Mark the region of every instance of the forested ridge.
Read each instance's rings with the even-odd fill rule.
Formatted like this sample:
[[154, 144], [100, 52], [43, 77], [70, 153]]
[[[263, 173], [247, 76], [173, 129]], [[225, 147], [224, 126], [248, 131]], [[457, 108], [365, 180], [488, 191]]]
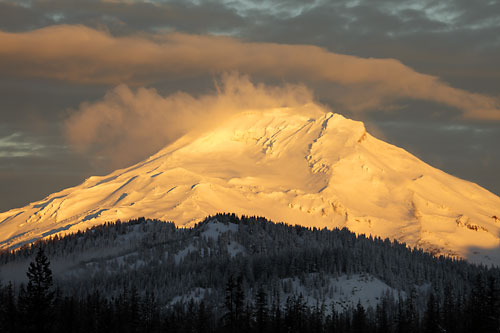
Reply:
[[[499, 331], [499, 270], [451, 258], [437, 257], [397, 242], [355, 234], [345, 229], [323, 230], [270, 222], [263, 218], [220, 214], [207, 218], [192, 228], [177, 228], [174, 223], [143, 219], [113, 222], [71, 235], [44, 240], [12, 252], [0, 252], [0, 274], [24, 263], [29, 279], [9, 282], [4, 277], [0, 295], [1, 332], [36, 330], [74, 332], [113, 331], [141, 331], [198, 332], [221, 331], [298, 332], [305, 331], [364, 332], [438, 332]], [[38, 262], [40, 273], [51, 269], [50, 282], [42, 291], [33, 292], [34, 270]], [[372, 302], [355, 293], [355, 288], [379, 286], [386, 286]], [[357, 282], [350, 295], [340, 285], [347, 282]], [[46, 256], [51, 263], [40, 264]]]

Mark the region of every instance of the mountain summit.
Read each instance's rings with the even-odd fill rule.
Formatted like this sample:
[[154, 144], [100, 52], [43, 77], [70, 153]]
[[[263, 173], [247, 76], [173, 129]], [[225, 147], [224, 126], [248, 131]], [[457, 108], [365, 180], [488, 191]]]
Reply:
[[300, 112], [287, 108], [242, 112], [223, 120], [212, 130], [184, 136], [145, 161], [102, 177], [90, 177], [82, 184], [53, 194], [41, 201], [0, 214], [0, 248], [14, 248], [41, 238], [61, 233], [70, 233], [112, 220], [125, 220], [142, 216], [174, 221], [179, 225], [190, 226], [207, 216], [221, 211], [249, 215], [261, 215], [273, 220], [319, 228], [346, 227], [355, 232], [394, 239], [440, 254], [464, 257], [474, 262], [500, 264], [500, 198], [473, 183], [459, 179], [430, 166], [404, 150], [377, 139], [366, 132], [363, 123], [347, 119], [338, 114], [322, 112], [318, 106], [311, 103]]

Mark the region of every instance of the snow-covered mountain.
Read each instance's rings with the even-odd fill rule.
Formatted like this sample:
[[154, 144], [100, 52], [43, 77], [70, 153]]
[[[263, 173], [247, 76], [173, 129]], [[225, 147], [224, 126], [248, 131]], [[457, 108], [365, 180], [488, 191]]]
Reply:
[[321, 107], [312, 104], [302, 107], [300, 112], [286, 108], [242, 112], [221, 121], [209, 131], [187, 134], [145, 161], [102, 177], [90, 177], [83, 184], [53, 194], [41, 201], [0, 214], [0, 248], [11, 248], [59, 233], [71, 233], [101, 223], [118, 219], [125, 220], [142, 216], [173, 221], [179, 225], [191, 226], [206, 216], [221, 212], [264, 216], [272, 220], [321, 228], [346, 227], [355, 232], [396, 239], [441, 254], [460, 256], [476, 262], [500, 264], [500, 198], [473, 183], [456, 178], [428, 165], [404, 150], [377, 139], [366, 132], [363, 123], [347, 119], [337, 114], [323, 112]]

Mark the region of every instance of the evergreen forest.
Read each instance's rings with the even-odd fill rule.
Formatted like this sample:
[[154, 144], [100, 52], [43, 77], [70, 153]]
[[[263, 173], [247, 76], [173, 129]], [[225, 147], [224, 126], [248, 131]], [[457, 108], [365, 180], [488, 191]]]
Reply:
[[117, 221], [94, 227], [86, 231], [36, 242], [18, 249], [0, 252], [0, 332], [498, 332], [500, 320], [499, 268], [471, 264], [456, 258], [438, 257], [395, 241], [354, 234], [346, 229], [317, 229], [271, 222], [259, 217], [237, 216], [233, 214], [216, 214], [190, 228], [177, 228], [174, 223], [141, 218], [125, 222]]

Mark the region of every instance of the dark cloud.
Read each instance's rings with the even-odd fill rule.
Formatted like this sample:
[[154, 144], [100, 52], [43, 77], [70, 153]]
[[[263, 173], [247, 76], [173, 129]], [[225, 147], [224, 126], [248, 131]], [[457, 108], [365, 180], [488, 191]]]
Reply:
[[30, 129], [30, 125], [22, 126], [14, 122], [5, 122], [0, 124], [0, 211], [4, 211], [15, 207], [19, 207], [33, 201], [40, 200], [45, 196], [66, 187], [73, 186], [86, 178], [89, 174], [105, 172], [106, 168], [97, 168], [94, 159], [75, 154], [65, 143], [61, 135], [58, 123], [44, 123], [42, 128]]
[[50, 194], [68, 187], [74, 186], [81, 182], [92, 174], [102, 174], [107, 170], [104, 168], [96, 169], [90, 165], [86, 159], [74, 154], [64, 154], [60, 156], [49, 155], [45, 156], [1, 157], [0, 158], [0, 211], [5, 211], [17, 207], [21, 207], [31, 202], [39, 200]]
[[[29, 6], [21, 5], [16, 2], [8, 2], [0, 3], [5, 10], [5, 17], [9, 19], [3, 22], [3, 29], [10, 31], [25, 31], [44, 26], [55, 24], [82, 24], [95, 28], [105, 28], [117, 35], [133, 33], [140, 31], [151, 32], [161, 30], [177, 30], [192, 33], [224, 33], [231, 32], [245, 24], [245, 19], [229, 8], [218, 2], [202, 2], [198, 4], [193, 4], [188, 1], [152, 2], [128, 1], [67, 0], [59, 0], [45, 1], [32, 1]], [[7, 16], [10, 12], [16, 17], [20, 16], [21, 22], [17, 21]], [[38, 22], [35, 26], [32, 22]]]
[[[454, 85], [475, 91], [492, 92], [498, 94], [498, 88], [492, 88], [490, 84], [482, 84], [482, 76], [500, 78], [500, 69], [496, 60], [500, 55], [500, 23], [499, 18], [500, 10], [498, 2], [482, 1], [476, 2], [466, 1], [428, 2], [410, 1], [360, 1], [354, 6], [347, 6], [348, 1], [323, 3], [302, 12], [298, 16], [281, 17], [253, 11], [249, 21], [258, 22], [241, 33], [249, 39], [291, 43], [313, 43], [327, 48], [332, 51], [368, 57], [395, 58], [420, 71], [438, 76]], [[476, 72], [467, 68], [478, 68]]]
[[0, 29], [10, 31], [25, 31], [38, 28], [55, 23], [53, 21], [47, 18], [42, 14], [35, 11], [30, 8], [14, 3], [0, 1]]

